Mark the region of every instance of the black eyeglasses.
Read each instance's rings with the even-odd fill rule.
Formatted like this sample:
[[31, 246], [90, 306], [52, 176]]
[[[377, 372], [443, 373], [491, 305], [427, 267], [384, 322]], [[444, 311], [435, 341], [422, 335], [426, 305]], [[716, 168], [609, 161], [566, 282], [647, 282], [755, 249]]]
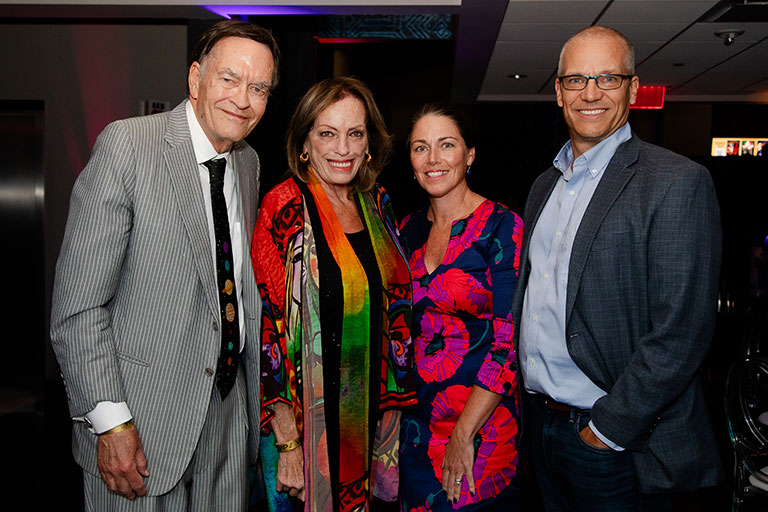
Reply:
[[615, 74], [606, 73], [592, 76], [586, 75], [566, 75], [557, 77], [562, 87], [567, 90], [581, 90], [585, 89], [590, 79], [594, 79], [598, 88], [605, 90], [611, 90], [620, 88], [624, 79], [630, 79], [636, 75]]

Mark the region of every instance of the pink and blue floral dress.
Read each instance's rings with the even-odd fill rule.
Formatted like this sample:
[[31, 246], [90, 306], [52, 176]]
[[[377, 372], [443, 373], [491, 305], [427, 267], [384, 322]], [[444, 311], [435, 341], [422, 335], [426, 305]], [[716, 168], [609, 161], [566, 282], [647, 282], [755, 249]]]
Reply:
[[[518, 272], [523, 223], [519, 217], [500, 204], [485, 199], [468, 217], [454, 221], [444, 260], [431, 274], [426, 271], [424, 252], [431, 226], [426, 209], [414, 213], [403, 219], [400, 230], [401, 241], [409, 261], [413, 283], [413, 333], [417, 374], [418, 407], [405, 413], [401, 425], [400, 493], [402, 511], [450, 510], [457, 509], [469, 511], [500, 506], [499, 500], [517, 501], [517, 446], [519, 405], [517, 399], [516, 363], [511, 310]], [[471, 497], [465, 477], [458, 503], [448, 503], [442, 488], [442, 462], [448, 440], [469, 396], [474, 384], [504, 397], [475, 438], [475, 495]]]

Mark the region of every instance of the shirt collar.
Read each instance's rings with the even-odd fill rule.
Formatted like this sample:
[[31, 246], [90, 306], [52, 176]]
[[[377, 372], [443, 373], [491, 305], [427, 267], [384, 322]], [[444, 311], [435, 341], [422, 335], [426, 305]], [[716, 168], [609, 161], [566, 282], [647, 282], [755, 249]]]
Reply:
[[631, 138], [632, 134], [631, 128], [628, 121], [612, 134], [591, 148], [574, 161], [571, 141], [566, 142], [557, 155], [553, 162], [553, 166], [563, 174], [563, 178], [568, 182], [573, 175], [573, 172], [578, 168], [590, 169], [591, 178], [596, 179], [606, 167], [615, 153], [619, 146]]
[[217, 152], [208, 138], [200, 125], [190, 101], [186, 102], [186, 114], [190, 132], [191, 139], [197, 163], [201, 164], [214, 158], [218, 157], [226, 159], [229, 166], [231, 166], [231, 159], [230, 161], [231, 152], [221, 153]]

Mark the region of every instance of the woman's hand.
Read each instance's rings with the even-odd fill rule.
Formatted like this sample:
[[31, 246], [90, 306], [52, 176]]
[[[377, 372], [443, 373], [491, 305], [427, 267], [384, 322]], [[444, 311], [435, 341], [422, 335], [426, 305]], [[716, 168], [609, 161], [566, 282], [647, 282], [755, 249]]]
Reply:
[[473, 436], [467, 435], [455, 429], [446, 447], [442, 468], [443, 472], [442, 481], [444, 490], [449, 502], [454, 503], [458, 502], [463, 484], [464, 478], [466, 478], [470, 493], [474, 496], [475, 490], [475, 484], [473, 475], [474, 455]]
[[446, 448], [443, 463], [443, 489], [446, 493], [449, 502], [457, 503], [461, 494], [464, 478], [466, 478], [470, 495], [474, 496], [476, 491], [473, 472], [474, 460], [474, 439], [476, 434], [491, 415], [493, 411], [500, 402], [502, 396], [475, 385], [472, 389], [468, 399], [458, 419]]
[[290, 496], [297, 497], [304, 502], [305, 497], [304, 464], [302, 446], [289, 451], [280, 453], [278, 463], [276, 491], [281, 492], [287, 492]]
[[[287, 492], [290, 496], [297, 497], [303, 501], [305, 497], [304, 462], [302, 445], [288, 451], [279, 452], [276, 489], [279, 492]], [[277, 445], [288, 443], [292, 440], [300, 440], [293, 411], [291, 405], [282, 402], [272, 405], [274, 416], [271, 423]]]

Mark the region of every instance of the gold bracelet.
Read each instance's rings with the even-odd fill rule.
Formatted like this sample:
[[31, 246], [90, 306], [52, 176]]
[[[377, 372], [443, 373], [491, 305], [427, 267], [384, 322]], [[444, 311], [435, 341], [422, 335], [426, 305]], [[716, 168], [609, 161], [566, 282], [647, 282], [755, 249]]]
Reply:
[[276, 444], [276, 448], [278, 453], [282, 453], [286, 452], [291, 451], [301, 446], [299, 438], [297, 438], [281, 444]]
[[129, 421], [116, 426], [111, 429], [108, 430], [97, 435], [101, 436], [113, 434], [124, 430], [130, 429], [133, 425], [131, 421], [129, 419]]

